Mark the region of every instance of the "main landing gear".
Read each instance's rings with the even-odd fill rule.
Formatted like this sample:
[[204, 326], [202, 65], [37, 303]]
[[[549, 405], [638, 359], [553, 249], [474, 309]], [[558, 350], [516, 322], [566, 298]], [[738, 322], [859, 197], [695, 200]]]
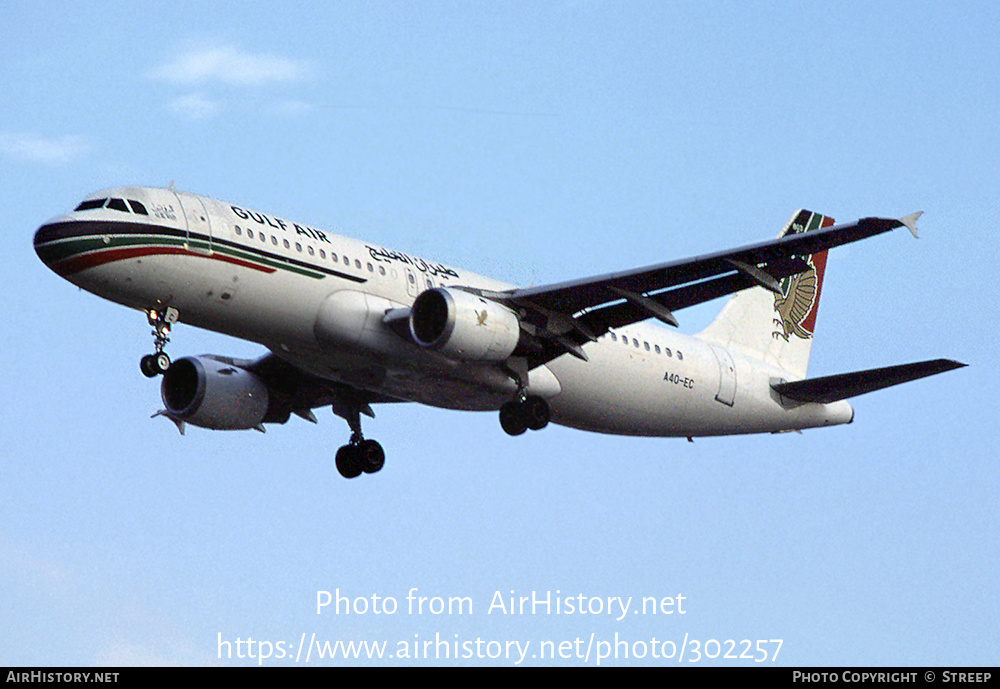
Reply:
[[172, 307], [168, 307], [162, 310], [152, 309], [146, 310], [148, 320], [153, 329], [152, 334], [154, 338], [155, 353], [144, 356], [140, 362], [140, 369], [145, 376], [151, 378], [164, 373], [169, 367], [171, 363], [169, 356], [162, 350], [169, 341], [169, 335], [171, 324], [177, 321], [179, 314], [177, 310]]
[[340, 474], [345, 478], [355, 478], [362, 473], [375, 473], [383, 467], [385, 460], [385, 454], [381, 445], [375, 440], [359, 438], [352, 435], [352, 439], [350, 443], [339, 448], [336, 455], [336, 466]]
[[531, 396], [521, 393], [516, 399], [506, 403], [501, 408], [499, 414], [501, 426], [506, 433], [512, 436], [518, 436], [529, 430], [540, 430], [546, 427], [550, 420], [550, 411], [548, 403], [543, 398], [536, 396]]
[[364, 473], [372, 474], [382, 469], [385, 461], [385, 453], [382, 447], [377, 441], [364, 438], [361, 430], [360, 415], [363, 410], [367, 415], [374, 416], [367, 404], [356, 400], [339, 400], [333, 404], [333, 412], [347, 420], [352, 432], [350, 442], [337, 450], [335, 463], [338, 471], [344, 478], [355, 478]]

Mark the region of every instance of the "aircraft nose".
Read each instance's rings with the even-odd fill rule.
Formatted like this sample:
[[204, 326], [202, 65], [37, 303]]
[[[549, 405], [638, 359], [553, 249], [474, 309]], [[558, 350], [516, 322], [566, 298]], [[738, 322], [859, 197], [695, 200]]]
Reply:
[[65, 240], [69, 236], [66, 224], [57, 220], [52, 220], [39, 227], [34, 234], [33, 243], [35, 251], [42, 262], [51, 269], [56, 270], [56, 264], [65, 257]]
[[48, 245], [56, 239], [53, 224], [47, 223], [39, 227], [34, 234], [33, 244], [36, 253], [44, 264], [51, 266], [53, 258], [49, 249]]

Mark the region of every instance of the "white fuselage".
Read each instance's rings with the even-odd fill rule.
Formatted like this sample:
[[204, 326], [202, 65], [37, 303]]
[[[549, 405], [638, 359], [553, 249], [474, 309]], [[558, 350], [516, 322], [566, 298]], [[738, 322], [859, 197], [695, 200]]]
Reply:
[[[460, 286], [500, 292], [513, 286], [452, 267], [204, 197], [162, 189], [123, 187], [94, 195], [139, 201], [148, 214], [105, 208], [78, 211], [53, 219], [45, 227], [88, 227], [57, 241], [47, 263], [70, 281], [100, 296], [139, 310], [171, 306], [179, 312], [181, 322], [257, 342], [299, 368], [326, 379], [405, 400], [454, 409], [496, 410], [517, 391], [517, 382], [502, 365], [458, 361], [403, 339], [382, 321], [389, 310], [408, 308], [423, 289]], [[528, 391], [549, 400], [553, 422], [586, 430], [626, 435], [691, 436], [780, 431], [850, 422], [853, 412], [848, 404], [795, 404], [783, 399], [769, 386], [790, 373], [709, 341], [645, 322], [614, 330], [583, 346], [588, 362], [566, 354], [530, 371]]]

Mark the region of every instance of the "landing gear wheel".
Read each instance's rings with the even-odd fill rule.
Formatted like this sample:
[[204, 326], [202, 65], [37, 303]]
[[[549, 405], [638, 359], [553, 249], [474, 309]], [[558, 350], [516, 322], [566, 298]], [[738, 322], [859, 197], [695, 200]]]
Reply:
[[525, 415], [527, 427], [532, 430], [536, 431], [545, 428], [548, 424], [550, 420], [550, 411], [548, 403], [542, 398], [536, 396], [532, 396], [527, 398], [523, 404], [523, 410]]
[[347, 421], [351, 431], [351, 437], [349, 443], [341, 447], [336, 454], [336, 465], [339, 472], [344, 478], [355, 478], [362, 473], [372, 474], [381, 470], [385, 462], [385, 451], [377, 441], [363, 438], [360, 417], [362, 412], [370, 416], [375, 416], [359, 391], [341, 391], [340, 396], [335, 397], [332, 403], [333, 412]]
[[145, 376], [151, 378], [164, 373], [170, 366], [171, 362], [169, 356], [162, 352], [158, 352], [160, 353], [143, 356], [140, 362], [140, 369]]
[[158, 352], [154, 357], [156, 367], [159, 373], [165, 373], [171, 364], [171, 360], [167, 354], [163, 352]]
[[500, 410], [500, 422], [504, 431], [513, 437], [525, 433], [527, 429], [540, 430], [546, 427], [550, 420], [550, 410], [547, 401], [537, 396], [530, 396], [520, 400], [516, 400], [505, 403]]
[[504, 404], [500, 410], [500, 423], [502, 428], [508, 435], [517, 436], [525, 433], [528, 428], [528, 421], [522, 405], [517, 402], [512, 401]]
[[372, 474], [381, 470], [385, 462], [385, 454], [381, 445], [376, 441], [370, 440], [363, 440], [355, 449], [359, 457], [361, 467], [364, 473]]
[[340, 447], [336, 455], [336, 465], [339, 473], [345, 478], [355, 478], [362, 473], [372, 474], [381, 470], [385, 462], [385, 454], [383, 448], [376, 440], [363, 440]]
[[140, 364], [141, 373], [148, 378], [153, 378], [160, 372], [157, 370], [156, 357], [153, 355], [147, 355], [142, 357]]
[[344, 445], [337, 451], [335, 463], [339, 473], [345, 478], [350, 479], [355, 478], [361, 474], [363, 470], [360, 453], [357, 446], [353, 445]]
[[169, 357], [163, 350], [169, 339], [168, 335], [172, 324], [177, 321], [179, 315], [176, 309], [168, 307], [163, 311], [151, 309], [146, 311], [148, 320], [153, 327], [152, 334], [154, 338], [155, 353], [143, 357], [140, 362], [140, 369], [145, 376], [151, 378], [164, 373], [170, 367], [171, 361]]

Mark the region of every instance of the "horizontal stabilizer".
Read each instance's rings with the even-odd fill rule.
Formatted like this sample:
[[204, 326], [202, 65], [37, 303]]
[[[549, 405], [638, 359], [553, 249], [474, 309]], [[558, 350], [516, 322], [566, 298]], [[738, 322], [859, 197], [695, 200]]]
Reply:
[[772, 384], [772, 388], [782, 396], [800, 402], [826, 404], [966, 366], [966, 364], [946, 359], [933, 360], [797, 381]]

